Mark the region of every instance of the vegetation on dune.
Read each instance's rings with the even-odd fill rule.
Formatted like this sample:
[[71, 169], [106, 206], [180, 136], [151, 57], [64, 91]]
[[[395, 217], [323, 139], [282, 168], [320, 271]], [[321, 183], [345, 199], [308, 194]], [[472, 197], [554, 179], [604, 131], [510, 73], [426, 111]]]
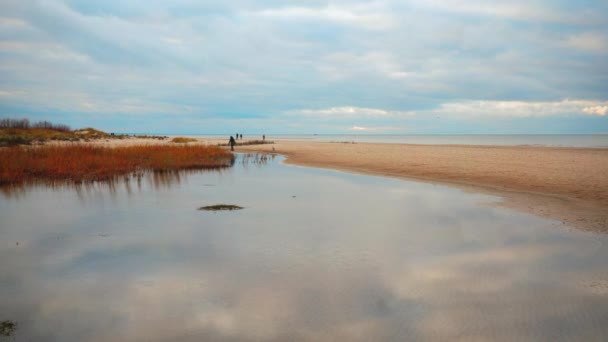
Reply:
[[51, 140], [66, 141], [75, 141], [104, 138], [110, 136], [109, 134], [90, 128], [72, 131], [69, 126], [61, 124], [55, 124], [47, 121], [43, 121], [31, 123], [28, 119], [0, 119], [0, 146], [27, 145], [37, 142], [43, 142]]
[[95, 139], [106, 138], [111, 137], [111, 135], [105, 132], [93, 128], [87, 127], [89, 128], [85, 128], [73, 131], [74, 134], [83, 139]]
[[[90, 127], [76, 130], [71, 130], [69, 126], [61, 124], [55, 124], [47, 121], [43, 121], [31, 123], [28, 119], [5, 119], [0, 119], [0, 146], [29, 145], [33, 143], [42, 143], [53, 140], [58, 141], [69, 141], [73, 142], [100, 139], [124, 139], [131, 136], [124, 134], [107, 133]], [[168, 137], [162, 136], [134, 135], [133, 137], [163, 140]]]
[[0, 149], [0, 184], [11, 184], [35, 180], [65, 180], [77, 182], [86, 181], [104, 180], [134, 172], [226, 167], [232, 165], [234, 157], [229, 151], [213, 146], [187, 146], [165, 145], [118, 147], [114, 148], [79, 145], [68, 146], [12, 147]]
[[46, 128], [30, 128], [26, 129], [20, 128], [0, 128], [0, 146], [25, 145], [35, 142], [43, 142], [48, 140], [71, 141], [76, 141], [81, 138], [72, 133]]
[[193, 138], [180, 137], [176, 137], [172, 139], [171, 142], [176, 143], [183, 143], [196, 142], [197, 140]]

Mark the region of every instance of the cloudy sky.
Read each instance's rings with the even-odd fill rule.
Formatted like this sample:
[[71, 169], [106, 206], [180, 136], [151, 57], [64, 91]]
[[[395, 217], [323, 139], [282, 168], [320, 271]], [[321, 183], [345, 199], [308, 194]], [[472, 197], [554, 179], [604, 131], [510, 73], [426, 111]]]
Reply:
[[107, 131], [175, 134], [246, 133], [338, 133], [407, 134], [468, 133], [608, 133], [608, 3], [604, 0], [516, 0], [494, 1], [472, 0], [395, 0], [373, 1], [272, 0], [262, 1], [159, 0], [103, 1], [77, 0], [1, 0], [0, 5], [0, 117], [28, 117], [33, 120], [46, 119], [76, 127], [93, 126]]

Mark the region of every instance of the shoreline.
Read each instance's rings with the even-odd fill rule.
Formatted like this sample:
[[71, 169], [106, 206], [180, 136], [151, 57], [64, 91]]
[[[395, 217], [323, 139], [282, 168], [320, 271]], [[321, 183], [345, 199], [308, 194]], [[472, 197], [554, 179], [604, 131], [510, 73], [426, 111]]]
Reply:
[[[455, 187], [467, 192], [483, 193], [500, 197], [502, 201], [496, 205], [548, 218], [579, 229], [593, 232], [608, 233], [608, 148], [578, 147], [463, 145], [434, 145], [412, 144], [323, 142], [274, 140], [274, 144], [235, 146], [235, 152], [251, 152], [281, 154], [286, 157], [285, 162], [293, 165], [331, 169], [347, 172], [418, 181]], [[146, 138], [128, 138], [124, 139], [102, 139], [85, 142], [53, 142], [48, 145], [83, 144], [110, 147], [145, 145], [214, 145], [226, 143], [226, 139], [198, 138], [196, 142], [177, 144], [169, 141]]]
[[237, 146], [235, 152], [255, 152], [276, 153], [284, 155], [288, 164], [333, 169], [342, 171], [442, 184], [457, 187], [465, 191], [483, 193], [499, 196], [504, 199], [498, 205], [559, 221], [566, 225], [593, 232], [608, 233], [608, 148], [517, 146], [392, 144], [382, 143], [343, 143], [276, 141], [274, 145]]

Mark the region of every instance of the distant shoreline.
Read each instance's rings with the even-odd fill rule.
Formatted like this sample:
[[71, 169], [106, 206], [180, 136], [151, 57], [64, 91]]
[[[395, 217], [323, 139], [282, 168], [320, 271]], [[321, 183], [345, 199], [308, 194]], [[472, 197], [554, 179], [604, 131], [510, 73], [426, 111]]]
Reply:
[[608, 148], [513, 146], [447, 145], [427, 145], [372, 143], [341, 143], [278, 141], [272, 146], [252, 146], [238, 147], [237, 152], [273, 152], [287, 156], [286, 162], [297, 165], [329, 168], [352, 172], [411, 179], [455, 185], [468, 190], [485, 192], [505, 197], [502, 205], [560, 221], [565, 224], [596, 232], [608, 232]]
[[[470, 145], [493, 146], [530, 146], [553, 147], [579, 147], [608, 148], [608, 134], [315, 134], [266, 134], [266, 139], [288, 141], [315, 142], [336, 142], [369, 143], [410, 144], [435, 145]], [[230, 134], [225, 135], [207, 134], [187, 134], [186, 136], [198, 139], [212, 140], [228, 138]], [[245, 134], [244, 139], [262, 139], [262, 134]]]

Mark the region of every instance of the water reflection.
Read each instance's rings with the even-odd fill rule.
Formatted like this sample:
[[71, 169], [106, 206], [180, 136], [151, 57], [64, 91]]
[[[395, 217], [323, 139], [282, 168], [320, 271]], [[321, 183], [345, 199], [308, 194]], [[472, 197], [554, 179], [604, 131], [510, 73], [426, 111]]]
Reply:
[[[219, 167], [208, 169], [194, 169], [159, 171], [140, 171], [102, 181], [78, 182], [67, 181], [63, 180], [59, 181], [30, 181], [21, 183], [5, 185], [0, 186], [0, 193], [8, 198], [23, 198], [30, 191], [35, 188], [43, 188], [61, 191], [68, 189], [72, 189], [78, 193], [84, 199], [89, 194], [103, 192], [109, 194], [112, 198], [116, 193], [118, 188], [124, 188], [127, 194], [131, 194], [133, 190], [142, 191], [143, 182], [151, 185], [153, 189], [168, 188], [180, 185], [182, 181], [190, 175], [195, 175], [201, 173], [216, 172], [220, 173], [225, 171], [234, 165], [234, 159], [229, 167]], [[250, 166], [262, 167], [277, 157], [273, 154], [257, 153], [245, 153], [238, 156], [240, 166], [246, 168]]]
[[276, 156], [275, 154], [257, 153], [243, 153], [239, 158], [243, 167], [247, 167], [251, 165], [256, 165], [254, 166], [260, 167], [264, 166], [269, 162], [275, 160]]
[[[234, 159], [230, 166], [226, 166], [203, 169], [189, 169], [157, 171], [139, 171], [101, 181], [85, 181], [75, 182], [68, 180], [57, 180], [29, 181], [20, 183], [4, 185], [0, 186], [0, 192], [4, 197], [16, 199], [25, 198], [28, 193], [43, 189], [55, 191], [61, 191], [72, 190], [76, 192], [82, 200], [93, 194], [106, 194], [114, 198], [118, 191], [124, 190], [126, 194], [130, 195], [135, 191], [141, 192], [144, 187], [150, 187], [156, 190], [163, 188], [168, 189], [180, 185], [190, 175], [194, 175], [202, 173], [222, 173], [234, 165]], [[248, 154], [245, 158], [241, 156], [242, 164], [244, 166], [251, 164], [261, 166], [269, 158], [262, 154]]]
[[[123, 186], [114, 187], [112, 201], [92, 196], [85, 202], [71, 188], [35, 189], [20, 198], [0, 198], [0, 314], [20, 324], [14, 340], [108, 341], [307, 340], [603, 340], [607, 339], [608, 275], [606, 237], [557, 227], [550, 221], [523, 214], [476, 204], [497, 198], [467, 194], [446, 187], [286, 166], [269, 159], [260, 167], [244, 167], [240, 158], [232, 169], [221, 172], [185, 174], [171, 186], [156, 186], [152, 179], [131, 193]], [[237, 203], [247, 210], [216, 213], [196, 211], [199, 206], [219, 203]]]

